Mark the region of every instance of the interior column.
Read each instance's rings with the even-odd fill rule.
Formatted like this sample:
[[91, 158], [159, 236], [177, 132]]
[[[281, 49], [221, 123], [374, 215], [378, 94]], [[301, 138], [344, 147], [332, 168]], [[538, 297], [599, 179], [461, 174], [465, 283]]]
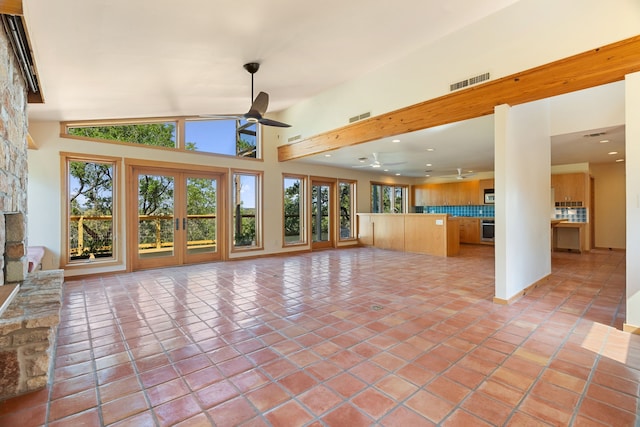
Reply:
[[550, 231], [550, 127], [549, 100], [543, 100], [513, 107], [502, 105], [495, 107], [495, 282], [495, 294], [494, 301], [498, 303], [509, 303], [524, 293], [525, 289], [551, 274]]
[[625, 112], [626, 132], [625, 155], [626, 183], [626, 312], [627, 317], [624, 326], [625, 331], [640, 333], [640, 187], [640, 122], [638, 118], [640, 114], [640, 71], [626, 76], [625, 81]]

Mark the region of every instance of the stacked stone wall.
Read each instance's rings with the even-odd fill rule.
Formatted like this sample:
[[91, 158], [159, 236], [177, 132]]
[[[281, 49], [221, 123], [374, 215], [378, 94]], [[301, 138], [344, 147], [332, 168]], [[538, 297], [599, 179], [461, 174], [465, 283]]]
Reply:
[[[27, 108], [27, 87], [19, 68], [15, 57], [4, 29], [0, 25], [0, 213], [21, 213], [24, 224], [18, 225], [22, 229], [26, 228], [27, 198], [27, 137], [28, 131]], [[5, 271], [5, 226], [0, 228], [0, 262], [3, 271]], [[6, 277], [4, 273], [0, 279], [0, 285], [5, 283]], [[25, 255], [16, 257], [18, 261]], [[19, 272], [20, 267], [13, 265]], [[16, 256], [15, 250], [11, 255]], [[20, 281], [11, 279], [10, 282]]]

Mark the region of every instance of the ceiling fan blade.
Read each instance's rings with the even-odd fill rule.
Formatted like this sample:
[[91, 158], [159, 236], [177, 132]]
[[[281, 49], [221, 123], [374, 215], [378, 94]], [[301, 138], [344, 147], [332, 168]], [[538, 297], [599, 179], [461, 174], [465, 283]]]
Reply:
[[263, 125], [267, 126], [280, 127], [291, 127], [291, 125], [266, 118], [263, 117], [258, 119], [258, 122]]
[[404, 161], [402, 161], [400, 162], [382, 163], [383, 166], [392, 166], [405, 164], [408, 162]]
[[264, 92], [260, 92], [256, 97], [252, 104], [250, 110], [246, 115], [255, 117], [259, 116], [262, 117], [266, 112], [268, 107], [269, 99], [269, 95]]

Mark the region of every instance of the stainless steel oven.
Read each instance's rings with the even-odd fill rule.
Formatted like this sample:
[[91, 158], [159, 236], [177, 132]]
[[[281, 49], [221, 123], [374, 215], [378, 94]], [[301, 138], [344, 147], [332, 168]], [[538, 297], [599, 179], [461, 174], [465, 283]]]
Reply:
[[481, 219], [481, 225], [480, 229], [481, 233], [481, 241], [494, 242], [495, 238], [494, 232], [495, 220], [491, 219]]

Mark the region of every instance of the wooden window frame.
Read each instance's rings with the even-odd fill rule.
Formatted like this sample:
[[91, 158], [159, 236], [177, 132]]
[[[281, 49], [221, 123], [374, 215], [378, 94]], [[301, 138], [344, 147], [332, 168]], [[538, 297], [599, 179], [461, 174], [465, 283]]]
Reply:
[[[308, 245], [307, 221], [308, 213], [308, 203], [307, 198], [309, 182], [308, 176], [304, 175], [282, 173], [282, 180], [283, 185], [282, 190], [282, 203], [282, 219], [283, 223], [282, 230], [282, 248], [288, 247], [301, 246]], [[300, 229], [301, 227], [300, 236], [302, 240], [290, 243], [287, 243], [286, 239], [284, 226], [285, 220], [284, 216], [285, 212], [284, 198], [285, 194], [285, 190], [284, 185], [285, 179], [296, 179], [300, 180], [300, 192], [299, 196], [300, 200]]]
[[[264, 172], [260, 171], [243, 169], [230, 169], [229, 189], [230, 193], [229, 219], [228, 223], [229, 229], [229, 247], [231, 253], [235, 253], [264, 250], [264, 237], [263, 232], [264, 228], [263, 219], [263, 212]], [[245, 247], [243, 246], [237, 246], [234, 244], [235, 234], [234, 221], [235, 215], [234, 211], [235, 207], [235, 175], [248, 175], [256, 177], [256, 186], [255, 190], [256, 194], [256, 240], [254, 245]]]

